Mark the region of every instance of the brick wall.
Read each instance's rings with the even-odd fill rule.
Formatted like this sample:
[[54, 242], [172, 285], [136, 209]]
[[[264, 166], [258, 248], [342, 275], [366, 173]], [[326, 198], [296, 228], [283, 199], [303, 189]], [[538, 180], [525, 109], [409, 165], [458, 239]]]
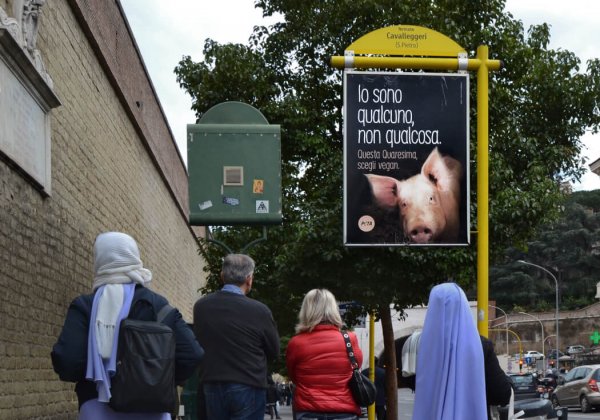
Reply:
[[[92, 247], [95, 236], [104, 230], [120, 230], [129, 233], [138, 241], [145, 266], [153, 272], [152, 289], [163, 294], [181, 310], [186, 320], [191, 321], [191, 309], [204, 282], [203, 261], [198, 255], [195, 238], [183, 214], [179, 195], [173, 185], [182, 182], [182, 161], [157, 157], [140, 127], [143, 123], [128, 106], [115, 81], [98, 55], [99, 49], [88, 37], [72, 4], [64, 0], [47, 1], [42, 10], [37, 44], [62, 106], [52, 111], [52, 195], [45, 198], [5, 160], [0, 160], [0, 310], [0, 419], [76, 419], [77, 405], [72, 384], [60, 382], [52, 369], [49, 353], [60, 331], [69, 302], [79, 294], [90, 292], [92, 277]], [[173, 140], [162, 116], [153, 113], [153, 142], [172, 157]], [[151, 90], [145, 74], [139, 75], [133, 65], [129, 78], [132, 91]], [[107, 13], [116, 25], [121, 17], [117, 3], [102, 1]], [[145, 103], [157, 107], [151, 96], [145, 95]], [[137, 57], [121, 57], [132, 61]]]

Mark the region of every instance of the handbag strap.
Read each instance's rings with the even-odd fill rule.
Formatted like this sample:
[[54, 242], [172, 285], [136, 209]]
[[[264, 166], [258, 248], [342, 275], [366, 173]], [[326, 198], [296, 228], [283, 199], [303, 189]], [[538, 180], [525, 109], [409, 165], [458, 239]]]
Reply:
[[353, 349], [348, 332], [346, 331], [341, 331], [341, 333], [344, 339], [345, 343], [346, 350], [352, 367], [354, 369], [358, 369], [358, 364], [355, 358]]

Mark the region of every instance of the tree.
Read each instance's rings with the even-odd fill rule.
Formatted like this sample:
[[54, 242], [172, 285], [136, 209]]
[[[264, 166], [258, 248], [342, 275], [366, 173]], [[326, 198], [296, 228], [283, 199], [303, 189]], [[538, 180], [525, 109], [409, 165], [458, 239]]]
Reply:
[[[531, 28], [526, 36], [522, 23], [503, 11], [504, 1], [459, 1], [341, 0], [255, 0], [266, 16], [280, 14], [284, 20], [269, 27], [256, 27], [248, 45], [220, 45], [208, 40], [204, 49], [204, 61], [195, 63], [185, 56], [176, 69], [178, 81], [194, 98], [194, 108], [199, 117], [212, 106], [226, 100], [240, 100], [259, 108], [270, 122], [282, 125], [283, 225], [269, 230], [269, 241], [251, 250], [264, 268], [255, 290], [269, 304], [285, 299], [285, 313], [298, 306], [304, 293], [312, 287], [329, 287], [339, 300], [359, 300], [367, 311], [375, 310], [381, 316], [388, 316], [390, 302], [400, 309], [426, 301], [430, 287], [450, 277], [465, 286], [473, 284], [476, 247], [454, 248], [385, 248], [347, 249], [342, 244], [343, 185], [342, 166], [342, 72], [327, 65], [331, 55], [341, 55], [346, 47], [362, 35], [382, 27], [405, 23], [427, 27], [450, 36], [473, 56], [478, 45], [488, 44], [492, 58], [503, 59], [506, 69], [490, 77], [490, 221], [491, 261], [500, 256], [507, 245], [524, 245], [538, 225], [547, 224], [557, 216], [561, 199], [559, 181], [581, 176], [580, 137], [587, 126], [597, 131], [599, 121], [600, 61], [589, 61], [586, 71], [581, 71], [578, 57], [567, 51], [548, 50], [549, 28], [544, 24]], [[219, 229], [219, 239], [238, 244], [247, 243], [256, 232], [246, 228]], [[475, 227], [477, 212], [475, 201], [476, 169], [471, 164], [471, 221]], [[393, 331], [384, 331], [387, 365], [393, 368]], [[475, 124], [472, 120], [471, 157], [476, 158]], [[389, 404], [395, 411], [396, 391], [388, 390]], [[471, 92], [472, 116], [476, 104], [474, 88]], [[260, 289], [260, 278], [273, 289]], [[219, 251], [205, 247], [205, 255]]]
[[514, 262], [520, 259], [524, 259], [553, 271], [559, 283], [561, 301], [560, 306], [564, 309], [577, 309], [595, 302], [596, 285], [600, 280], [598, 273], [600, 266], [598, 255], [600, 251], [600, 190], [576, 192], [567, 197], [559, 218], [554, 222], [540, 227], [528, 243], [525, 255], [522, 250], [511, 248], [506, 250], [503, 263], [495, 266], [490, 270], [490, 279], [491, 287], [495, 292], [494, 297], [499, 305], [509, 307], [516, 305], [522, 306], [527, 310], [542, 310], [555, 307], [555, 284], [543, 271], [529, 268]]

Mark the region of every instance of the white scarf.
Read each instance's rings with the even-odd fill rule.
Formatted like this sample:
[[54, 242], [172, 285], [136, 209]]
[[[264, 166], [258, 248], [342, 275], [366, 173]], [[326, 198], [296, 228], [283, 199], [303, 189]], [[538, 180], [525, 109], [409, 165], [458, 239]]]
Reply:
[[95, 329], [96, 339], [100, 356], [104, 359], [109, 359], [111, 355], [118, 316], [122, 307], [124, 294], [123, 285], [119, 284], [107, 284], [102, 292], [102, 296], [99, 298], [96, 318], [95, 323]]
[[123, 306], [123, 299], [124, 293], [122, 284], [135, 283], [145, 286], [152, 280], [152, 273], [143, 267], [137, 244], [131, 236], [118, 232], [107, 232], [97, 236], [94, 246], [94, 255], [95, 259], [94, 266], [95, 276], [93, 286], [94, 291], [102, 285], [106, 286], [98, 302], [97, 316], [91, 325], [94, 325], [99, 352], [103, 359], [109, 359], [113, 348], [117, 318]]

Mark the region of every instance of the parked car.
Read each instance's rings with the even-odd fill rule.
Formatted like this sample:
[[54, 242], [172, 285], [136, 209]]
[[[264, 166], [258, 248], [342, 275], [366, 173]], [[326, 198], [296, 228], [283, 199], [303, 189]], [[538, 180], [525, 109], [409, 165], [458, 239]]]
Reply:
[[582, 412], [586, 413], [595, 407], [600, 407], [600, 392], [598, 384], [600, 380], [600, 365], [585, 365], [573, 368], [563, 377], [558, 377], [558, 385], [554, 391], [551, 398], [553, 406], [574, 407], [580, 407]]
[[530, 398], [538, 398], [540, 395], [537, 388], [538, 387], [537, 378], [533, 374], [529, 373], [513, 373], [508, 375], [512, 383], [515, 396], [514, 395], [515, 400], [520, 400]]
[[529, 357], [532, 360], [540, 360], [544, 359], [544, 355], [541, 353], [537, 351], [528, 351], [522, 356], [525, 358]]
[[[548, 359], [556, 359], [556, 354], [557, 350], [556, 349], [552, 349], [548, 351], [547, 350], [547, 355]], [[565, 354], [559, 350], [558, 352], [558, 356], [559, 358], [563, 356]]]
[[571, 355], [581, 353], [585, 351], [585, 347], [582, 345], [570, 345], [572, 346], [568, 346], [566, 350], [567, 354]]

